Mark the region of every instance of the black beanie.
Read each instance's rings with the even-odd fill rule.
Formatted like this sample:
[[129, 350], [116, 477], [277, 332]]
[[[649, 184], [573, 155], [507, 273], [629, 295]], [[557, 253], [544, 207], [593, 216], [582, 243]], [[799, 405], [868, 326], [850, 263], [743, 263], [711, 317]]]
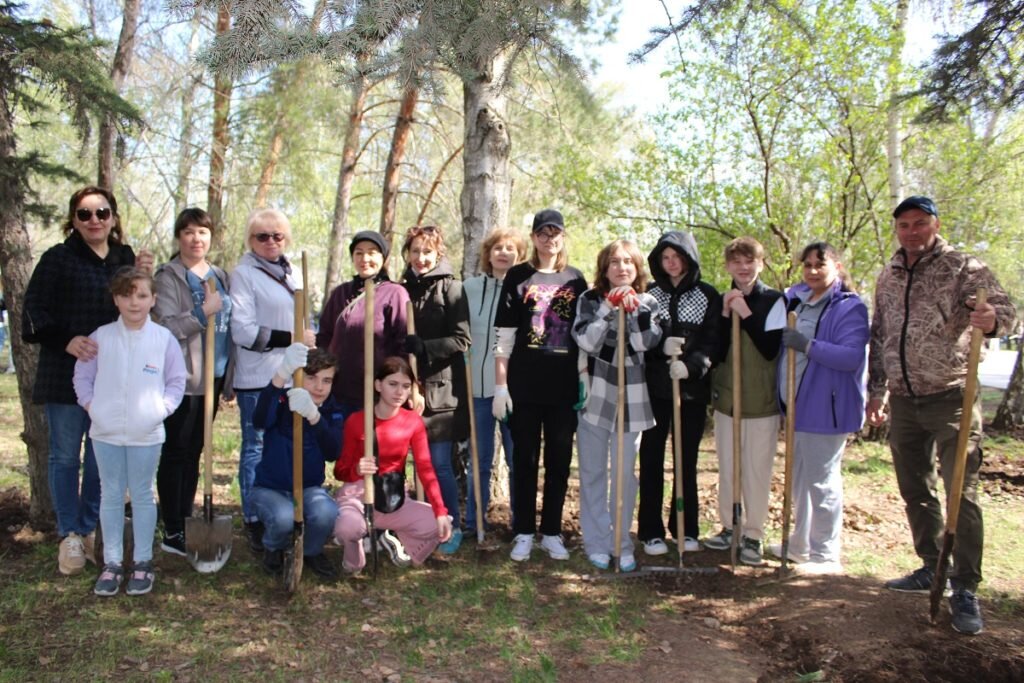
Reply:
[[349, 249], [350, 257], [353, 253], [357, 242], [367, 241], [371, 242], [378, 246], [385, 260], [389, 257], [389, 247], [383, 236], [378, 231], [365, 230], [367, 231], [361, 231], [355, 234], [350, 242]]

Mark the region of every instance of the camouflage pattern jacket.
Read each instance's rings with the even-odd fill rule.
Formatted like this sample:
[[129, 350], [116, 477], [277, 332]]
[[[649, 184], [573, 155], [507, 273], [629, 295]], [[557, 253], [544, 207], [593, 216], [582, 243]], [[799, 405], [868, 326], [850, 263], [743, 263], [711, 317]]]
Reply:
[[884, 398], [887, 390], [899, 396], [927, 396], [964, 386], [970, 335], [968, 299], [982, 286], [988, 289], [988, 302], [996, 308], [997, 325], [990, 337], [1005, 334], [1015, 319], [1014, 307], [988, 267], [976, 258], [956, 250], [938, 236], [934, 248], [919, 258], [912, 267], [907, 268], [903, 249], [898, 250], [879, 276], [875, 294], [875, 307], [871, 327], [868, 389], [871, 398]]

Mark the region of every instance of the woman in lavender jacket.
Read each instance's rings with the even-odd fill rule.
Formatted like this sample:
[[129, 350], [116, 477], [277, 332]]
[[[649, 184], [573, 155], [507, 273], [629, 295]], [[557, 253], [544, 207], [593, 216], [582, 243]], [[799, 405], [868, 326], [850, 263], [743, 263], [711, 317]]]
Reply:
[[[840, 561], [843, 495], [841, 472], [841, 460], [848, 433], [859, 431], [863, 425], [866, 394], [866, 367], [869, 332], [867, 307], [850, 286], [836, 249], [823, 241], [807, 245], [801, 255], [804, 281], [786, 291], [789, 310], [797, 312], [796, 330], [786, 328], [783, 333], [783, 345], [797, 352], [793, 491], [795, 526], [789, 541], [788, 553], [800, 572], [811, 574], [838, 574], [842, 572]], [[781, 354], [779, 377], [781, 398], [786, 396], [785, 354]], [[774, 553], [779, 554], [779, 547], [771, 547]]]

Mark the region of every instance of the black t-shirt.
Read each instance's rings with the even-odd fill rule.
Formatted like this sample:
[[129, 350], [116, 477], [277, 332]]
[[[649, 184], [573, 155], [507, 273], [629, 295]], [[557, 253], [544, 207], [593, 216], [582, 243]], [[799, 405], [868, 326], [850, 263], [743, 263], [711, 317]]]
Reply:
[[571, 334], [577, 307], [577, 299], [588, 287], [581, 271], [569, 266], [557, 273], [541, 273], [527, 262], [509, 269], [504, 280], [495, 320], [495, 327], [516, 328], [516, 342], [509, 360], [508, 385], [513, 402], [522, 401], [550, 405], [576, 402], [578, 393], [577, 346]]

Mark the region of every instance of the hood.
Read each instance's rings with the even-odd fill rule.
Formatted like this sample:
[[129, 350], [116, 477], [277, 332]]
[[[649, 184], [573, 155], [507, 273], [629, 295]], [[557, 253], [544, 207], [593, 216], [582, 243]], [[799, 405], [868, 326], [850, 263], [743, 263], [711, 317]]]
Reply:
[[700, 280], [700, 257], [696, 242], [692, 234], [680, 231], [669, 231], [661, 236], [648, 257], [648, 264], [653, 280], [665, 291], [670, 292], [674, 290], [669, 277], [663, 269], [660, 262], [663, 250], [670, 248], [674, 249], [686, 259], [688, 266], [687, 272], [677, 288], [684, 290], [688, 289]]
[[454, 277], [453, 271], [447, 257], [441, 257], [433, 270], [421, 275], [417, 275], [409, 264], [407, 265], [403, 274], [403, 282], [408, 286], [414, 286], [420, 284], [426, 286], [432, 280], [450, 277]]

